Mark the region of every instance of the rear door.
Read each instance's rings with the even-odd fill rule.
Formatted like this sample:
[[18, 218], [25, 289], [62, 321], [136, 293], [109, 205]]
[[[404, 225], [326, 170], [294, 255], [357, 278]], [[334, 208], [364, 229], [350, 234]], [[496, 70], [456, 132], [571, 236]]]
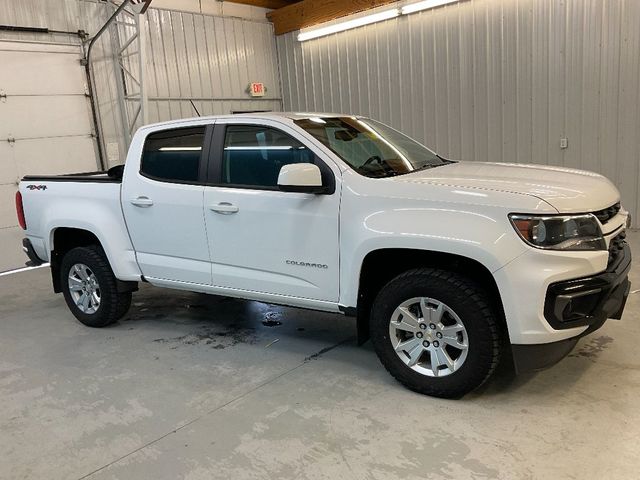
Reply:
[[[337, 167], [319, 158], [316, 153], [298, 140], [294, 130], [278, 122], [235, 118], [217, 121], [210, 163], [210, 184], [204, 189], [204, 212], [212, 262], [212, 285], [219, 287], [327, 301], [337, 301], [339, 290], [339, 244], [338, 233], [341, 176]], [[276, 184], [279, 171], [284, 164], [312, 162], [320, 166], [325, 181], [336, 185], [332, 193], [320, 195], [279, 191]]]
[[123, 184], [121, 201], [127, 225], [142, 273], [148, 278], [209, 285], [211, 281], [211, 274], [209, 250], [205, 228], [203, 209], [204, 184], [206, 173], [206, 157], [212, 126], [202, 125], [160, 130], [148, 135], [144, 144], [139, 171], [126, 174]]

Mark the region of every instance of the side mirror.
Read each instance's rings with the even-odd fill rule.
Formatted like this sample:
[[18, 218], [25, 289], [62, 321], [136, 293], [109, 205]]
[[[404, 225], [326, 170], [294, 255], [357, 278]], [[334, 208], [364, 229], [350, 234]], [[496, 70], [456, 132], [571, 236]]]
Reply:
[[322, 183], [321, 173], [318, 166], [310, 163], [296, 163], [285, 165], [281, 168], [278, 178], [278, 186], [280, 190], [288, 192], [311, 193], [324, 193], [326, 190]]

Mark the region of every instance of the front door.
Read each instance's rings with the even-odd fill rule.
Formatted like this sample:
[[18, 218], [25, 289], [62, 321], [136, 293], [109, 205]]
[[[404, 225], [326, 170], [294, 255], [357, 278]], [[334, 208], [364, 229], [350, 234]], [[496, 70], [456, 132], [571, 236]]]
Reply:
[[281, 166], [292, 163], [323, 163], [314, 152], [295, 139], [289, 127], [276, 122], [235, 119], [217, 122], [212, 151], [210, 180], [216, 185], [205, 187], [204, 200], [206, 225], [212, 261], [212, 284], [217, 287], [326, 301], [337, 301], [339, 292], [339, 239], [338, 234], [340, 191], [339, 170], [326, 164], [319, 165], [324, 175], [336, 185], [332, 194], [313, 194], [282, 192], [277, 187], [277, 179]]
[[122, 187], [121, 201], [126, 222], [142, 273], [149, 278], [210, 285], [211, 281], [210, 258], [203, 215], [204, 178], [206, 169], [203, 149], [208, 127], [198, 126], [157, 131], [147, 136], [143, 150], [139, 172], [127, 174]]

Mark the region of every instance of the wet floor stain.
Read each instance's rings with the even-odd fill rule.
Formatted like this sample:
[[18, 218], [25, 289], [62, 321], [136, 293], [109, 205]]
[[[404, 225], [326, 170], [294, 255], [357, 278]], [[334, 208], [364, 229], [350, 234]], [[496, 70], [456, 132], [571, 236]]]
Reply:
[[603, 351], [609, 347], [609, 345], [615, 340], [611, 337], [607, 336], [601, 336], [595, 338], [591, 340], [576, 351], [568, 355], [571, 357], [580, 357], [592, 359], [597, 357]]
[[154, 343], [169, 344], [173, 350], [181, 346], [199, 346], [201, 345], [208, 346], [214, 349], [223, 349], [234, 346], [241, 343], [250, 344], [254, 344], [258, 341], [253, 328], [241, 328], [222, 330], [218, 327], [214, 327], [206, 325], [200, 327], [195, 332], [180, 336], [168, 338], [160, 338], [152, 340]]
[[277, 320], [263, 320], [262, 323], [265, 326], [269, 327], [273, 327], [282, 325], [282, 322], [281, 322]]
[[[174, 292], [170, 295], [165, 293], [159, 294], [157, 290], [143, 286], [129, 312], [118, 324], [126, 329], [144, 330], [157, 328], [161, 324], [163, 333], [151, 337], [151, 341], [169, 350], [193, 348], [227, 349], [241, 344], [250, 345], [266, 345], [270, 347], [279, 340], [274, 341], [274, 328], [283, 335], [291, 334], [291, 329], [301, 336], [299, 332], [309, 332], [308, 326], [297, 326], [286, 313], [287, 308], [267, 303], [246, 301], [229, 297], [221, 297], [188, 292]], [[321, 336], [329, 331], [325, 328], [313, 328], [314, 332]]]

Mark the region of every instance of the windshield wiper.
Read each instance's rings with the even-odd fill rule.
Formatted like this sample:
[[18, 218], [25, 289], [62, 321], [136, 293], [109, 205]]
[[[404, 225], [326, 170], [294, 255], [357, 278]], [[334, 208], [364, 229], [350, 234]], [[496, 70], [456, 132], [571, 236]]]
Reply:
[[414, 170], [412, 171], [419, 171], [439, 167], [453, 163], [455, 163], [455, 161], [445, 159], [437, 155], [438, 157], [443, 163], [439, 164], [426, 164], [421, 167]]
[[[434, 154], [443, 162], [445, 162], [442, 164], [447, 164], [456, 163], [456, 161], [450, 160], [443, 157], [438, 154]], [[437, 165], [435, 166], [439, 166], [441, 165]]]
[[426, 164], [421, 167], [414, 170], [413, 171], [413, 172], [425, 170], [433, 168], [444, 165], [444, 164], [437, 165], [435, 164]]

